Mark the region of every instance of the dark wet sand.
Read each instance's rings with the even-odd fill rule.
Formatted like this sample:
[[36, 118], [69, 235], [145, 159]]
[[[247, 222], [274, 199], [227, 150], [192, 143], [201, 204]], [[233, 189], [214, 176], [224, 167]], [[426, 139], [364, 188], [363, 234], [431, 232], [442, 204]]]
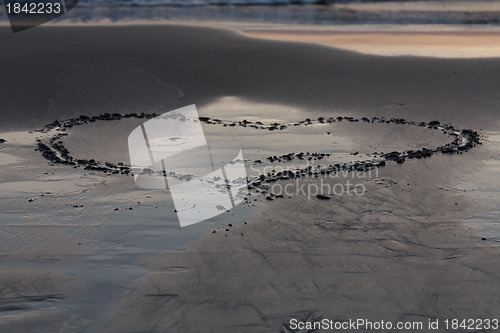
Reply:
[[[358, 198], [342, 196], [326, 201], [297, 197], [265, 203], [246, 224], [233, 227], [227, 232], [209, 233], [192, 242], [186, 251], [164, 251], [168, 246], [157, 248], [158, 253], [125, 257], [150, 271], [133, 282], [118, 280], [111, 293], [117, 301], [94, 318], [95, 312], [74, 311], [79, 305], [74, 296], [105, 289], [91, 289], [92, 271], [67, 276], [64, 266], [90, 254], [98, 256], [103, 242], [113, 235], [66, 237], [47, 230], [42, 243], [35, 232], [4, 234], [0, 297], [8, 307], [0, 318], [0, 331], [78, 331], [135, 332], [139, 331], [170, 332], [278, 332], [290, 318], [405, 320], [492, 318], [500, 312], [498, 249], [461, 221], [479, 211], [479, 205], [456, 185], [483, 165], [481, 161], [490, 150], [488, 144], [461, 155], [440, 155], [381, 168], [378, 181], [367, 181], [367, 194]], [[231, 31], [171, 26], [127, 27], [43, 27], [12, 35], [7, 27], [0, 30], [0, 90], [2, 130], [33, 130], [53, 121], [101, 113], [160, 112], [195, 103], [213, 117], [210, 106], [223, 96], [237, 96], [234, 107], [251, 112], [254, 103], [291, 107], [297, 119], [330, 115], [379, 116], [429, 122], [434, 120], [473, 130], [498, 130], [500, 59], [443, 59], [369, 56], [325, 47], [245, 38]], [[15, 230], [16, 219], [40, 224], [38, 209], [44, 209], [44, 223], [50, 223], [51, 212], [64, 209], [64, 220], [79, 225], [97, 221], [118, 206], [122, 209], [135, 197], [130, 179], [82, 175], [82, 171], [49, 166], [32, 145], [21, 146], [19, 152], [29, 152], [28, 163], [17, 169], [1, 168], [2, 180], [31, 180], [53, 170], [68, 181], [82, 186], [74, 197], [52, 190], [61, 197], [56, 200], [38, 198], [32, 206], [25, 206], [27, 199], [20, 195], [7, 201], [8, 208], [2, 211]], [[31, 305], [25, 296], [46, 295], [56, 310], [12, 312], [12, 302]], [[363, 143], [376, 145], [367, 133], [359, 133]], [[16, 277], [33, 282], [15, 287]], [[34, 249], [21, 252], [15, 235], [20, 233], [22, 248]], [[276, 118], [288, 120], [285, 108]], [[149, 218], [147, 211], [131, 222]], [[114, 282], [117, 272], [110, 270], [109, 280]], [[83, 208], [69, 206], [75, 199]]]
[[388, 57], [364, 55], [324, 47], [246, 38], [230, 31], [170, 26], [119, 27], [42, 27], [14, 35], [4, 26], [0, 32], [1, 60], [0, 64], [2, 112], [4, 118], [0, 128], [38, 128], [56, 119], [65, 119], [84, 114], [93, 115], [106, 112], [153, 112], [163, 104], [167, 109], [178, 106], [182, 95], [182, 105], [195, 104], [202, 106], [221, 96], [239, 96], [249, 100], [298, 106], [308, 111], [325, 113], [341, 111], [358, 116], [385, 116], [406, 118], [418, 121], [437, 120], [454, 123], [457, 127], [494, 128], [499, 124], [497, 118], [500, 59], [437, 59], [413, 57]]

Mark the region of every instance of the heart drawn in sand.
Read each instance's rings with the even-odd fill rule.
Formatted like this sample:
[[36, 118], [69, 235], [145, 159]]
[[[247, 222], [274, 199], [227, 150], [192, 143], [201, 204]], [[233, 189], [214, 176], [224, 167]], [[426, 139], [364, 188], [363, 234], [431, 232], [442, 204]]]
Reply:
[[[372, 153], [370, 158], [364, 160], [351, 162], [318, 164], [313, 168], [309, 165], [284, 172], [262, 174], [248, 179], [248, 188], [259, 187], [278, 180], [334, 173], [342, 170], [351, 171], [357, 171], [368, 170], [384, 166], [391, 161], [402, 165], [407, 159], [418, 159], [427, 158], [439, 153], [448, 155], [461, 154], [481, 144], [481, 135], [475, 131], [468, 129], [458, 129], [450, 124], [442, 124], [438, 121], [422, 122], [411, 121], [403, 119], [386, 119], [382, 117], [364, 118], [340, 117], [334, 118], [320, 117], [314, 120], [308, 118], [297, 122], [265, 124], [259, 121], [253, 122], [245, 120], [237, 121], [214, 119], [207, 117], [199, 117], [200, 121], [209, 125], [228, 127], [243, 127], [255, 130], [276, 131], [281, 131], [299, 126], [312, 126], [316, 124], [330, 125], [336, 123], [344, 122], [373, 124], [378, 123], [389, 125], [408, 126], [415, 126], [441, 132], [449, 137], [451, 141], [438, 147], [399, 151]], [[100, 162], [94, 159], [84, 159], [74, 158], [61, 139], [68, 134], [65, 130], [78, 126], [101, 121], [113, 121], [130, 118], [151, 119], [158, 116], [157, 114], [133, 113], [122, 115], [117, 113], [111, 114], [107, 113], [92, 117], [84, 115], [64, 121], [55, 121], [36, 131], [42, 133], [51, 133], [48, 138], [37, 140], [37, 148], [47, 160], [54, 164], [63, 164], [95, 171], [101, 171], [106, 173], [130, 175], [132, 171], [131, 166], [121, 163]], [[272, 164], [286, 163], [293, 160], [316, 160], [320, 161], [329, 158], [331, 153], [319, 152], [293, 152], [283, 155], [267, 157], [263, 160], [244, 161], [251, 166], [260, 165], [266, 161]]]
[[65, 14], [78, 4], [79, 0], [3, 0], [13, 33], [19, 32], [51, 21]]

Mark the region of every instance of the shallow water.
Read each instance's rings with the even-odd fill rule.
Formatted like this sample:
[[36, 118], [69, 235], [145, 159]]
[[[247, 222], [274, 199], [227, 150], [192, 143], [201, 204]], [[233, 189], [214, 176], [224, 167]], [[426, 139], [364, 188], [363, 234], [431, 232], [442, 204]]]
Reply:
[[[181, 1], [177, 0], [160, 0], [156, 1], [144, 0], [123, 1], [107, 0], [80, 0], [79, 4], [67, 14], [57, 20], [61, 22], [84, 23], [104, 21], [121, 22], [142, 20], [150, 22], [160, 22], [170, 20], [197, 21], [199, 20], [268, 23], [282, 23], [328, 25], [341, 25], [352, 24], [356, 25], [375, 24], [464, 24], [499, 25], [500, 9], [498, 3], [491, 1], [394, 1], [378, 3], [368, 2], [335, 3], [328, 5], [317, 5], [305, 0], [302, 4], [290, 5], [290, 1], [275, 0], [253, 1], [229, 0], [220, 1], [206, 0]], [[7, 20], [5, 12], [0, 12], [0, 20]]]

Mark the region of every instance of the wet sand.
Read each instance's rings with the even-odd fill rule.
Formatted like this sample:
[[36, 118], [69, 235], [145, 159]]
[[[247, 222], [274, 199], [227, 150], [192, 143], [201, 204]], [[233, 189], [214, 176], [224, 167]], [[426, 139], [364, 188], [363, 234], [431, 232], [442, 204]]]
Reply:
[[[427, 123], [434, 121], [487, 133], [498, 129], [499, 59], [447, 59], [373, 56], [308, 44], [249, 39], [231, 31], [169, 26], [128, 27], [43, 27], [14, 35], [2, 30], [0, 64], [2, 109], [1, 153], [22, 158], [0, 166], [2, 206], [1, 213], [1, 331], [55, 331], [162, 332], [229, 331], [264, 332], [284, 330], [289, 319], [328, 318], [336, 321], [363, 318], [374, 320], [415, 320], [495, 317], [500, 307], [498, 286], [500, 268], [494, 264], [500, 250], [491, 241], [483, 241], [479, 232], [462, 221], [481, 212], [480, 203], [457, 185], [480, 169], [493, 148], [488, 142], [467, 152], [387, 164], [378, 175], [361, 180], [368, 191], [362, 196], [332, 196], [328, 201], [299, 195], [270, 201], [265, 194], [254, 194], [255, 201], [213, 220], [188, 228], [179, 228], [168, 192], [143, 190], [135, 187], [132, 177], [49, 163], [37, 150], [37, 140], [47, 133], [27, 133], [58, 120], [109, 113], [161, 113], [195, 102], [202, 116], [240, 121], [242, 117], [272, 123], [341, 116], [398, 118]], [[355, 126], [338, 132], [351, 143], [352, 153], [386, 151], [397, 141], [398, 151], [441, 144], [437, 137], [411, 132]], [[117, 153], [112, 138], [126, 138], [128, 126], [102, 129], [103, 145], [76, 140], [67, 145], [75, 155], [107, 157], [104, 147], [115, 162], [121, 161], [126, 152]], [[266, 150], [284, 154], [294, 152], [293, 134], [281, 143], [274, 131], [265, 131], [276, 145]], [[266, 138], [238, 133], [250, 147], [265, 144]], [[211, 135], [225, 138], [229, 129], [218, 126]], [[98, 137], [100, 129], [88, 130]]]

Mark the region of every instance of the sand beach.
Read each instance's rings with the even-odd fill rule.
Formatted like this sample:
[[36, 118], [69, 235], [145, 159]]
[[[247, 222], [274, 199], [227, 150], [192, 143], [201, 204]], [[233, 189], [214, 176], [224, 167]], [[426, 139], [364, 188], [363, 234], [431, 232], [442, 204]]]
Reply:
[[[490, 218], [499, 193], [489, 189], [490, 207], [478, 193], [486, 193], [485, 184], [496, 184], [494, 161], [498, 160], [500, 66], [495, 33], [378, 33], [358, 32], [347, 38], [348, 33], [282, 27], [273, 29], [209, 24], [47, 25], [13, 35], [7, 26], [0, 26], [0, 139], [0, 274], [0, 332], [307, 332], [292, 328], [291, 321], [313, 322], [325, 319], [340, 323], [352, 320], [421, 323], [425, 332], [429, 321], [439, 320], [439, 331], [453, 331], [445, 326], [445, 319], [497, 319], [500, 307], [500, 275], [498, 237], [472, 222]], [[60, 139], [74, 158], [129, 165], [127, 138], [131, 130], [145, 121], [144, 117], [123, 117], [127, 114], [159, 114], [196, 103], [200, 116], [223, 121], [217, 124], [201, 123], [208, 140], [238, 143], [248, 160], [247, 173], [286, 167], [368, 163], [376, 164], [372, 173], [357, 174], [352, 170], [337, 177], [315, 176], [273, 180], [264, 187], [254, 187], [243, 204], [207, 221], [181, 229], [169, 191], [140, 189], [130, 174], [85, 168], [86, 163], [63, 164], [44, 156], [39, 141], [48, 145], [58, 126], [48, 129], [47, 124], [96, 116], [97, 120], [65, 128]], [[477, 139], [468, 148], [400, 159], [403, 153], [432, 150], [468, 133], [477, 131]], [[333, 188], [338, 184], [348, 191], [362, 185], [363, 194], [318, 194], [318, 186]], [[267, 127], [229, 126], [244, 120]], [[276, 193], [289, 183], [293, 193]], [[390, 43], [396, 52], [382, 52]], [[398, 158], [389, 158], [383, 154], [398, 152]], [[427, 42], [424, 48], [410, 38]], [[287, 127], [269, 130], [275, 123]], [[103, 119], [115, 113], [119, 119]]]

